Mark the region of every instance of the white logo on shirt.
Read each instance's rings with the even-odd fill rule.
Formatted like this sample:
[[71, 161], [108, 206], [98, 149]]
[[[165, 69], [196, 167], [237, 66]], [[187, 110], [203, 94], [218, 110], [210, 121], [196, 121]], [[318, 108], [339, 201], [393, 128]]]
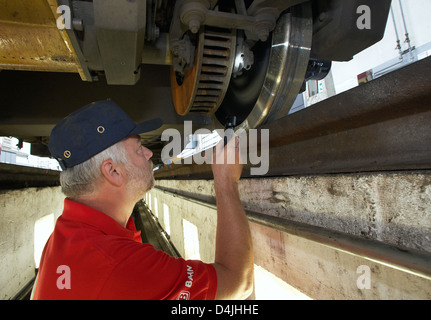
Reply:
[[185, 283], [185, 286], [191, 288], [191, 287], [193, 283], [193, 276], [194, 272], [191, 266], [187, 265], [187, 271], [188, 279]]
[[186, 291], [182, 291], [177, 298], [177, 300], [189, 300], [190, 298], [190, 292]]

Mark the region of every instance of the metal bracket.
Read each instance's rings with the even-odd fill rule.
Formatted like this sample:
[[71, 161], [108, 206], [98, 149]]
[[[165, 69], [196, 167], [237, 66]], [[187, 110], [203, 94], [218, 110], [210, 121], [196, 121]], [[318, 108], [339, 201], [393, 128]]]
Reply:
[[277, 8], [269, 7], [258, 9], [252, 16], [248, 15], [222, 12], [217, 9], [211, 10], [207, 0], [185, 0], [180, 9], [180, 19], [183, 24], [187, 26], [192, 33], [197, 33], [202, 25], [226, 28], [231, 29], [241, 29], [250, 31], [257, 35], [261, 41], [266, 41], [271, 31], [275, 28], [276, 22], [280, 14], [280, 12]]
[[140, 79], [140, 72], [139, 68], [142, 58], [142, 52], [144, 47], [146, 24], [146, 0], [127, 1], [109, 0], [94, 0], [94, 18], [98, 45], [101, 55], [104, 69], [108, 84], [134, 84]]

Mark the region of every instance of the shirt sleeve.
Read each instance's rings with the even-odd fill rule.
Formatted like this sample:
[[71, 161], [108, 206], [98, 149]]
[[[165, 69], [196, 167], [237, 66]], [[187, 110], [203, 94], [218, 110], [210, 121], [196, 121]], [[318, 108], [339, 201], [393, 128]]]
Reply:
[[154, 249], [151, 245], [145, 244], [133, 244], [133, 249], [122, 250], [122, 254], [129, 251], [130, 255], [120, 260], [108, 278], [99, 295], [100, 299], [125, 299], [130, 300], [134, 299], [145, 300], [211, 300], [215, 299], [217, 290], [217, 279], [216, 272], [213, 266], [196, 260], [185, 260], [181, 258], [174, 258], [163, 252]]

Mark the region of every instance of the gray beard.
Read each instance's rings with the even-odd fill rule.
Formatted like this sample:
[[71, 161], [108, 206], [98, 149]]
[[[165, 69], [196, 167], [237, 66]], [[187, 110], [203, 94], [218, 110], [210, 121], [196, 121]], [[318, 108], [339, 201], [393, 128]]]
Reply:
[[136, 200], [136, 202], [140, 200], [144, 197], [146, 193], [154, 187], [155, 182], [152, 169], [150, 167], [150, 171], [147, 171], [142, 168], [137, 167], [131, 164], [126, 164], [127, 175], [129, 179], [126, 187], [129, 194], [132, 197]]

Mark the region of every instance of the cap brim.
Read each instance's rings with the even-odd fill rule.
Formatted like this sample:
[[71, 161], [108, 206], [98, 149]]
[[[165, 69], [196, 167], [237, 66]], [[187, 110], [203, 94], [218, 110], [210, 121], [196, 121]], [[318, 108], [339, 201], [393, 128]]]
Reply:
[[134, 135], [141, 134], [153, 131], [158, 129], [162, 126], [163, 122], [163, 120], [159, 118], [156, 118], [151, 120], [137, 124], [135, 128], [130, 132], [129, 136]]

